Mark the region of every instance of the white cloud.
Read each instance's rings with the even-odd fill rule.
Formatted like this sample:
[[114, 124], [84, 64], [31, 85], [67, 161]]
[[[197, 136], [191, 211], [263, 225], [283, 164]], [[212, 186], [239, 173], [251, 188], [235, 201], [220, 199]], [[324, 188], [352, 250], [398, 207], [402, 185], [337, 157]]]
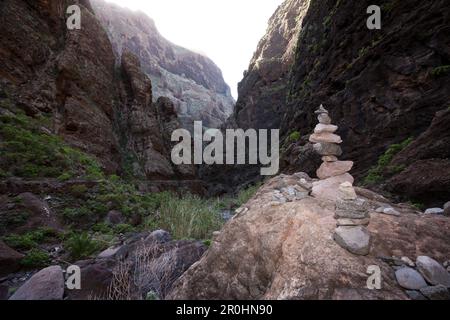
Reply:
[[242, 79], [244, 70], [246, 70], [259, 41], [265, 33], [268, 20], [283, 0], [107, 0], [131, 9], [143, 11], [153, 19], [162, 35], [174, 43], [195, 51], [203, 53], [212, 59], [222, 70], [225, 80], [231, 87], [233, 95], [237, 97], [237, 83]]

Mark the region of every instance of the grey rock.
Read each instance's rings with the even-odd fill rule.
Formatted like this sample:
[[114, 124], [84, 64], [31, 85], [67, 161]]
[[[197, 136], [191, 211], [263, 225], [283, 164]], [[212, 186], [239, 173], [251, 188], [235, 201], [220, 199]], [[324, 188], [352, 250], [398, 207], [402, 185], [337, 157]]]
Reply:
[[315, 111], [315, 114], [319, 115], [320, 114], [328, 114], [328, 110], [326, 110], [322, 104], [321, 104], [319, 108]]
[[64, 293], [64, 279], [63, 272], [60, 266], [51, 266], [43, 269], [34, 275], [11, 296], [9, 300], [62, 300]]
[[317, 143], [313, 145], [313, 147], [316, 152], [322, 156], [336, 156], [338, 157], [342, 155], [342, 149], [339, 145], [331, 143]]
[[442, 285], [446, 287], [450, 287], [450, 275], [445, 268], [432, 258], [425, 256], [419, 256], [416, 262], [417, 268], [427, 281], [429, 283], [433, 285]]
[[0, 240], [0, 277], [16, 271], [20, 269], [20, 261], [25, 256], [15, 250], [6, 245], [3, 241]]
[[448, 290], [445, 286], [439, 285], [435, 286], [431, 286], [423, 288], [420, 291], [424, 296], [431, 300], [450, 300], [450, 295]]
[[386, 208], [383, 210], [383, 214], [395, 216], [400, 216], [400, 212], [399, 212], [392, 208]]
[[322, 113], [318, 115], [318, 120], [320, 124], [323, 124], [327, 125], [331, 124], [331, 120], [330, 116], [326, 113]]
[[446, 216], [450, 216], [450, 201], [446, 203], [445, 202], [444, 209], [444, 215]]
[[352, 253], [358, 255], [367, 255], [370, 250], [370, 235], [366, 228], [360, 226], [355, 227], [338, 227], [335, 231], [333, 236], [335, 241], [342, 247]]
[[435, 214], [440, 215], [444, 214], [444, 209], [438, 208], [431, 208], [429, 209], [428, 209], [423, 213], [428, 214]]
[[401, 260], [402, 261], [407, 265], [410, 267], [415, 267], [415, 263], [410, 259], [407, 257], [402, 257]]
[[420, 273], [413, 269], [408, 267], [403, 267], [395, 272], [396, 279], [400, 286], [406, 289], [413, 290], [418, 290], [427, 286], [427, 284]]
[[407, 290], [405, 292], [411, 300], [426, 300], [428, 299], [419, 292], [414, 290]]
[[359, 198], [360, 199], [352, 200], [338, 199], [336, 202], [336, 208], [335, 215], [338, 219], [342, 218], [355, 219], [364, 219], [369, 217], [368, 206], [367, 202], [363, 199]]

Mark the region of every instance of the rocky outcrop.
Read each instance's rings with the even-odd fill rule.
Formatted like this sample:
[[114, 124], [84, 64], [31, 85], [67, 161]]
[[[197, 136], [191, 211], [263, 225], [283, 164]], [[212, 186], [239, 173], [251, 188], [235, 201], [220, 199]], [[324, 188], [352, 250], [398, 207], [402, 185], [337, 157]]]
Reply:
[[188, 50], [173, 44], [161, 36], [157, 29], [153, 20], [141, 12], [135, 12], [106, 2], [102, 0], [92, 0], [92, 5], [100, 22], [108, 33], [116, 54], [119, 60], [125, 50], [133, 52], [139, 59], [146, 74], [151, 78], [153, 85], [153, 94], [156, 99], [163, 96], [171, 99], [183, 126], [191, 129], [194, 120], [202, 120], [205, 127], [217, 128], [226, 120], [233, 110], [234, 102], [228, 86], [223, 79], [221, 71], [210, 59], [202, 55]]
[[[170, 160], [170, 133], [181, 126], [173, 104], [169, 99], [161, 97], [153, 103], [152, 82], [141, 69], [140, 60], [128, 50], [121, 50], [117, 66], [113, 48], [106, 32], [93, 12], [89, 1], [61, 1], [57, 3], [44, 1], [9, 0], [3, 3], [0, 18], [2, 23], [0, 59], [1, 113], [22, 109], [28, 116], [35, 117], [45, 116], [50, 122], [44, 129], [47, 133], [63, 137], [68, 144], [96, 157], [107, 173], [123, 173], [126, 169], [142, 180], [160, 181], [187, 179], [192, 180], [196, 171], [190, 166], [174, 168]], [[80, 30], [70, 30], [66, 28], [66, 10], [69, 4], [77, 4], [81, 7], [82, 25]], [[194, 182], [195, 188], [201, 191], [202, 187]], [[218, 90], [219, 83], [214, 83], [214, 88]], [[159, 184], [156, 188], [165, 188]], [[187, 189], [193, 188], [188, 184]]]
[[8, 274], [16, 271], [20, 269], [20, 262], [24, 255], [16, 251], [8, 246], [2, 241], [0, 239], [0, 277], [2, 277]]
[[[314, 125], [313, 110], [323, 103], [339, 127], [339, 134], [345, 142], [342, 146], [345, 157], [355, 161], [354, 174], [358, 183], [367, 173], [368, 169], [376, 165], [379, 157], [393, 144], [402, 142], [411, 137], [415, 140], [390, 167], [391, 171], [383, 180], [397, 194], [429, 204], [438, 202], [440, 206], [448, 200], [448, 124], [448, 111], [436, 112], [448, 109], [449, 73], [450, 50], [447, 39], [449, 8], [444, 1], [423, 2], [419, 1], [406, 2], [384, 1], [380, 4], [382, 11], [382, 30], [368, 30], [366, 26], [366, 8], [373, 3], [369, 1], [348, 2], [344, 1], [312, 1], [304, 17], [288, 87], [287, 106], [281, 125], [282, 133], [286, 138], [292, 131], [299, 131], [301, 136], [308, 135]], [[286, 168], [309, 171], [308, 164], [297, 159]], [[391, 182], [386, 181], [394, 174]]]
[[236, 126], [240, 128], [270, 128], [279, 128], [281, 119], [284, 113], [287, 89], [286, 88], [289, 71], [294, 59], [298, 37], [302, 29], [303, 18], [308, 9], [310, 0], [290, 0], [284, 2], [273, 15], [269, 21], [266, 34], [260, 41], [247, 71], [245, 71], [243, 80], [238, 85], [239, 96], [234, 112], [229, 121], [227, 126]]
[[[446, 260], [450, 251], [450, 220], [444, 216], [419, 215], [413, 207], [395, 205], [379, 195], [366, 189], [356, 188], [357, 197], [367, 202], [371, 219], [367, 229], [372, 236], [370, 251], [366, 256], [358, 256], [341, 247], [332, 238], [336, 225], [335, 216], [335, 202], [309, 196], [289, 200], [276, 200], [282, 188], [310, 188], [313, 180], [300, 173], [292, 176], [282, 175], [269, 180], [249, 202], [245, 204], [216, 237], [207, 253], [176, 282], [168, 298], [177, 299], [382, 299], [408, 299], [406, 292], [398, 285], [393, 267], [386, 257], [408, 257], [415, 258], [424, 255], [430, 255], [436, 260], [441, 262]], [[368, 266], [380, 266], [382, 281], [382, 290], [368, 290]], [[390, 216], [374, 211], [379, 207], [393, 207], [400, 212], [400, 216]]]

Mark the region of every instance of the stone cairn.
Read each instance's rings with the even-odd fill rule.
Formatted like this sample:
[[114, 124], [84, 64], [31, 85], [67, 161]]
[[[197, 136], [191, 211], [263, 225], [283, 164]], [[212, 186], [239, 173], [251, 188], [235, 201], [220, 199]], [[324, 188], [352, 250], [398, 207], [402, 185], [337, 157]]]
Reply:
[[[337, 227], [333, 236], [334, 240], [342, 247], [354, 254], [361, 255], [368, 255], [370, 248], [370, 235], [366, 228], [369, 223], [369, 216], [367, 202], [363, 199], [358, 198], [351, 182], [345, 181], [339, 185], [337, 192], [335, 219], [337, 219]], [[338, 127], [331, 124], [331, 119], [327, 110], [321, 105], [315, 113], [318, 116], [319, 124], [315, 127], [314, 132], [309, 138], [310, 142], [314, 143], [314, 150], [322, 156], [322, 164], [316, 173], [320, 180], [332, 179], [339, 176], [343, 177], [348, 176], [353, 182], [353, 178], [347, 173], [353, 168], [353, 161], [339, 161], [338, 157], [342, 155], [342, 150], [340, 146], [342, 140], [340, 136], [334, 133], [338, 130]]]

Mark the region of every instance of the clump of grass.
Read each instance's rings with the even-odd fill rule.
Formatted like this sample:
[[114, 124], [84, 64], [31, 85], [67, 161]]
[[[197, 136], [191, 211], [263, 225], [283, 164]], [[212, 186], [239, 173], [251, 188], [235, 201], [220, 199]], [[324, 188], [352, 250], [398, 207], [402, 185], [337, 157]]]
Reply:
[[[403, 150], [412, 143], [413, 139], [412, 137], [400, 143], [391, 145], [387, 150], [378, 160], [377, 165], [371, 168], [368, 172], [364, 180], [364, 184], [369, 185], [378, 183], [384, 180], [384, 171], [386, 167], [388, 167], [395, 155], [396, 155]], [[396, 174], [404, 170], [406, 168], [403, 166], [394, 166], [390, 168], [390, 174]]]
[[250, 200], [256, 193], [261, 186], [261, 183], [257, 183], [256, 185], [248, 187], [247, 189], [244, 189], [239, 192], [237, 196], [237, 202], [238, 206], [240, 206], [244, 204]]
[[162, 203], [158, 217], [154, 218], [150, 218], [147, 224], [155, 228], [160, 228], [169, 231], [175, 239], [210, 239], [212, 236], [212, 232], [219, 230], [223, 222], [219, 214], [218, 208], [212, 201], [204, 200], [197, 196], [189, 194], [181, 197], [172, 194], [170, 200]]
[[69, 238], [65, 241], [65, 245], [72, 259], [77, 260], [89, 257], [97, 251], [101, 250], [101, 246], [99, 242], [92, 238], [89, 234], [84, 232], [85, 233], [74, 233], [68, 237]]
[[49, 254], [45, 251], [38, 249], [31, 249], [21, 261], [21, 265], [27, 268], [42, 268], [48, 266], [50, 262], [50, 258]]

